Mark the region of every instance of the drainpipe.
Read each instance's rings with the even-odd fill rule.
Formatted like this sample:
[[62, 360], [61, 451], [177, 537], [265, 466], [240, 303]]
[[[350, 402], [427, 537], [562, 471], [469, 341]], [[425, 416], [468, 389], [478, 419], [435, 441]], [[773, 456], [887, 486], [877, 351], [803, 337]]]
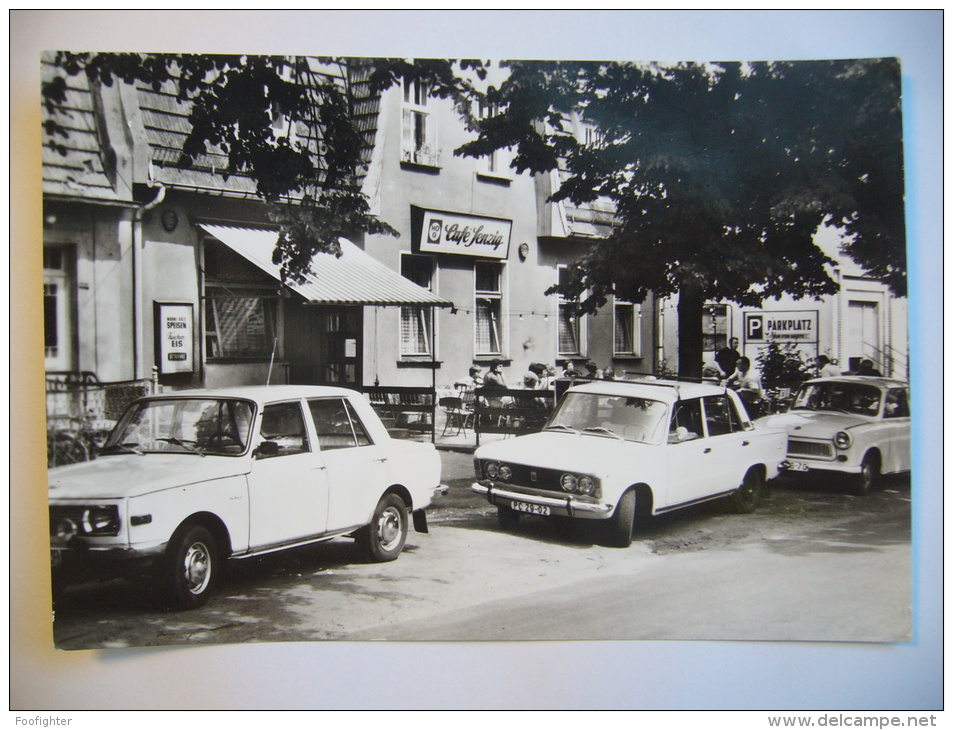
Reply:
[[146, 212], [161, 204], [165, 197], [166, 187], [160, 184], [153, 200], [138, 207], [134, 212], [132, 237], [133, 275], [133, 340], [134, 378], [138, 380], [145, 377], [143, 361], [144, 351], [144, 311], [142, 277], [142, 254], [141, 249], [143, 245], [142, 220]]

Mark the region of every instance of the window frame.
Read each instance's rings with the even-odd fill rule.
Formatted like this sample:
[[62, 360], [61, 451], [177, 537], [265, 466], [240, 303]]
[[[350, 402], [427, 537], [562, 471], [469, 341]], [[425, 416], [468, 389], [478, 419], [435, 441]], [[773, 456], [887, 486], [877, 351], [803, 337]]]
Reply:
[[[259, 448], [256, 458], [267, 459], [315, 453], [311, 443], [311, 437], [309, 431], [307, 418], [302, 403], [299, 399], [262, 404], [261, 417], [258, 424]], [[272, 409], [280, 407], [291, 407], [297, 405], [297, 414], [301, 421], [301, 427], [302, 445], [300, 450], [285, 451], [283, 446], [278, 442], [266, 437], [262, 429], [265, 423], [266, 412]], [[280, 450], [274, 453], [260, 449], [260, 443], [277, 443]]]
[[[73, 302], [76, 289], [71, 257], [75, 255], [71, 246], [65, 245], [45, 245], [43, 249], [44, 363], [45, 371], [68, 371], [73, 369], [73, 358], [75, 349], [74, 320], [74, 307]], [[47, 328], [49, 311], [47, 310], [48, 298], [53, 299], [53, 309], [52, 318], [55, 324], [56, 343], [52, 346], [56, 350], [51, 354], [51, 346], [46, 342], [50, 334]], [[51, 286], [52, 296], [47, 292]]]
[[[221, 248], [221, 254], [238, 262], [244, 260], [240, 255], [209, 236], [202, 241], [201, 279], [202, 283], [201, 311], [202, 347], [204, 361], [212, 363], [243, 362], [262, 362], [279, 355], [282, 345], [280, 336], [282, 316], [282, 305], [276, 283], [263, 273], [258, 281], [232, 280], [217, 276], [228, 272], [209, 272], [208, 246], [218, 244]], [[253, 353], [223, 353], [222, 348], [222, 334], [219, 327], [219, 314], [216, 310], [216, 302], [230, 299], [255, 300], [261, 313], [264, 330], [261, 350]], [[210, 327], [210, 317], [215, 321], [214, 329]], [[275, 342], [277, 337], [278, 344], [276, 349]]]
[[[474, 353], [476, 357], [505, 356], [507, 338], [505, 328], [505, 285], [506, 267], [504, 261], [490, 260], [480, 260], [474, 262]], [[481, 349], [481, 329], [480, 325], [481, 311], [481, 300], [491, 303], [496, 302], [497, 320], [495, 329], [491, 318], [489, 332], [489, 349]], [[498, 287], [494, 290], [478, 288], [479, 276], [478, 267], [497, 267], [498, 273], [497, 281]], [[493, 350], [493, 338], [494, 328], [496, 333], [497, 347]]]
[[[556, 331], [557, 359], [586, 357], [588, 352], [587, 341], [587, 316], [578, 312], [579, 298], [569, 299], [559, 292], [557, 296]], [[563, 309], [570, 307], [575, 310], [571, 316], [575, 323], [576, 351], [564, 350], [562, 344]], [[564, 264], [557, 264], [557, 284], [561, 283], [562, 273], [570, 268]]]
[[[509, 182], [514, 179], [513, 170], [511, 166], [513, 155], [512, 149], [508, 147], [496, 150], [478, 158], [478, 167], [477, 174], [478, 178], [488, 178], [492, 180]], [[487, 104], [482, 100], [475, 102], [477, 107], [476, 111], [478, 120], [482, 121], [498, 114], [500, 108], [495, 104]]]
[[[374, 445], [374, 441], [365, 425], [348, 399], [344, 397], [319, 397], [307, 399], [308, 412], [311, 417], [319, 452], [323, 452], [366, 447]], [[322, 431], [318, 428], [320, 420], [315, 416], [314, 405], [333, 403], [341, 403], [348, 422], [350, 433], [351, 443], [322, 443]], [[325, 433], [324, 436], [345, 436], [349, 434], [337, 434]]]
[[[436, 332], [434, 328], [436, 324], [433, 307], [428, 305], [401, 305], [399, 309], [398, 351], [401, 359], [431, 358], [436, 356]], [[434, 257], [405, 251], [400, 251], [399, 272], [404, 277], [430, 292], [434, 292], [437, 274], [437, 267]], [[405, 316], [411, 316], [418, 326], [423, 328], [422, 350], [412, 351], [406, 345], [411, 344], [405, 342], [404, 333]], [[425, 260], [428, 264], [430, 269], [427, 285], [422, 284], [416, 279], [412, 278], [405, 273], [405, 262], [423, 263]]]
[[404, 79], [401, 88], [400, 159], [402, 163], [432, 167], [439, 167], [440, 157], [439, 142], [436, 117], [432, 112], [428, 84], [416, 80]]
[[[623, 357], [642, 358], [641, 318], [641, 305], [617, 297], [613, 304], [613, 357]], [[619, 340], [620, 322], [619, 314], [620, 308], [629, 310], [631, 319], [628, 333], [631, 344], [631, 350], [623, 350], [618, 347]]]

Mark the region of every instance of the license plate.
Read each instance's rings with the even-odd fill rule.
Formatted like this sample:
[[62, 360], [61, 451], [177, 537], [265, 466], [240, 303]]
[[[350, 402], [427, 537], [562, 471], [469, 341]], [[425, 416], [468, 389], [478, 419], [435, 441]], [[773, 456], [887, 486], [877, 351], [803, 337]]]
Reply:
[[550, 508], [549, 506], [526, 503], [517, 501], [513, 501], [511, 505], [514, 510], [516, 511], [540, 515], [550, 515]]
[[58, 550], [51, 550], [51, 566], [59, 566], [62, 562], [62, 552]]
[[789, 461], [787, 464], [787, 470], [797, 472], [808, 472], [810, 467], [806, 464], [798, 462]]

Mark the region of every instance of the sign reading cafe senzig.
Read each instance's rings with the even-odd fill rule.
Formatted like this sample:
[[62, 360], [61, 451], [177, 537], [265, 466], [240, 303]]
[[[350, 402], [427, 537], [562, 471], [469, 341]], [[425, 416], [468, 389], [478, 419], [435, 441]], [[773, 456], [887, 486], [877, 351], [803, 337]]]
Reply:
[[503, 259], [508, 257], [512, 223], [508, 220], [475, 216], [441, 211], [425, 210], [420, 245], [420, 252], [446, 253]]

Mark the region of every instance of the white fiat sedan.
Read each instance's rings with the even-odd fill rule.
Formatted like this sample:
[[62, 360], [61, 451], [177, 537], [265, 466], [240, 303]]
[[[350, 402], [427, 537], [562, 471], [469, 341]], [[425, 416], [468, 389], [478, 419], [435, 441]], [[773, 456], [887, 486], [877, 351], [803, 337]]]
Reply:
[[847, 479], [852, 493], [866, 495], [882, 475], [909, 471], [911, 467], [911, 416], [909, 404], [909, 389], [906, 382], [889, 378], [858, 376], [840, 376], [812, 380], [802, 384], [788, 412], [759, 419], [758, 424], [784, 428], [788, 434], [788, 460], [782, 465], [791, 476], [838, 475]]
[[756, 509], [765, 481], [776, 477], [785, 455], [786, 435], [782, 429], [755, 428], [735, 392], [713, 384], [676, 382], [647, 379], [633, 382], [597, 381], [567, 390], [542, 432], [479, 447], [475, 454], [476, 481], [471, 488], [497, 506], [499, 521], [504, 528], [514, 526], [522, 513], [552, 517], [562, 529], [575, 520], [602, 520], [603, 541], [609, 546], [630, 546], [635, 519], [726, 496], [740, 513]]
[[148, 571], [166, 590], [176, 607], [193, 608], [205, 604], [227, 558], [237, 559], [352, 534], [372, 561], [396, 560], [405, 543], [410, 515], [417, 531], [427, 532], [425, 511], [440, 486], [440, 458], [432, 444], [392, 440], [363, 394], [341, 388], [304, 386], [273, 386], [184, 391], [140, 399], [129, 406], [94, 461], [49, 469], [49, 498], [54, 591], [80, 576]]

